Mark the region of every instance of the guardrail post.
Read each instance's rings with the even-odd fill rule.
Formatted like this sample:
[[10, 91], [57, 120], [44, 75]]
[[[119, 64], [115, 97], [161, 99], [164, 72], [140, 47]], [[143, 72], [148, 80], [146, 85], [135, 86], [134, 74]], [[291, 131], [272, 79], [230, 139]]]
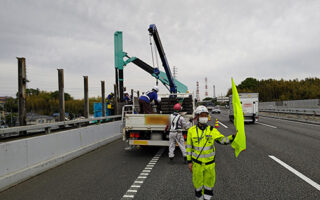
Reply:
[[102, 117], [105, 117], [106, 115], [105, 109], [106, 111], [105, 106], [105, 81], [101, 81], [101, 93], [102, 97], [101, 101], [102, 105]]
[[58, 69], [58, 78], [59, 94], [59, 111], [60, 113], [59, 118], [60, 116], [60, 121], [65, 121], [65, 106], [64, 89], [64, 70], [62, 69]]
[[[26, 74], [26, 65], [25, 58], [21, 57], [22, 58], [17, 58], [18, 60], [18, 97], [19, 103], [18, 107], [19, 117], [19, 126], [25, 126], [26, 124], [26, 81], [27, 83]], [[21, 134], [25, 134], [26, 132], [27, 131], [22, 131]]]
[[46, 127], [45, 130], [45, 134], [50, 134], [51, 132], [51, 127]]
[[85, 118], [89, 118], [89, 105], [88, 90], [88, 76], [83, 76], [84, 80], [84, 116]]

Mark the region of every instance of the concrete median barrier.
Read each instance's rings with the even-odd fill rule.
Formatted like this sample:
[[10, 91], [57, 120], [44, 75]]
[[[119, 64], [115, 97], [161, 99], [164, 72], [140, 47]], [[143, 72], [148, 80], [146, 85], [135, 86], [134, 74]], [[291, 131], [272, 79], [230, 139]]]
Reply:
[[0, 191], [4, 190], [16, 184], [56, 166], [97, 148], [122, 137], [120, 130], [121, 121], [116, 121], [108, 123], [92, 126], [69, 130], [51, 134], [23, 139], [8, 142], [0, 143]]
[[320, 124], [320, 116], [316, 115], [312, 115], [294, 114], [287, 113], [273, 112], [259, 112], [259, 115], [263, 117], [269, 117], [273, 118], [284, 119], [288, 120], [301, 122], [315, 124]]

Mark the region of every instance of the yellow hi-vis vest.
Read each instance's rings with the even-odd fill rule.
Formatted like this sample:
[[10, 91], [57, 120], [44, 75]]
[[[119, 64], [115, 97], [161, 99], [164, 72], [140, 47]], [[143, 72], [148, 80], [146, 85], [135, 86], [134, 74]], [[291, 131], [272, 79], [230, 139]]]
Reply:
[[201, 162], [203, 163], [207, 163], [211, 161], [214, 161], [215, 157], [215, 149], [214, 142], [216, 141], [221, 144], [228, 144], [233, 141], [234, 137], [233, 135], [226, 137], [223, 135], [216, 129], [210, 126], [207, 126], [205, 130], [202, 131], [197, 125], [194, 126], [190, 128], [189, 128], [187, 136], [187, 160], [189, 163], [196, 159]]

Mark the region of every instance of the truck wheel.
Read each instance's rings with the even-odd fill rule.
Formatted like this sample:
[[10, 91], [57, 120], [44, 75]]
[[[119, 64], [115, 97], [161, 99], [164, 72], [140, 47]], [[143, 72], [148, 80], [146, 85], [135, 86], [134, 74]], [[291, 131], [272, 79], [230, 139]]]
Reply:
[[229, 118], [230, 122], [233, 122], [233, 119], [230, 115]]
[[255, 124], [256, 119], [255, 115], [253, 115], [252, 120], [252, 124]]

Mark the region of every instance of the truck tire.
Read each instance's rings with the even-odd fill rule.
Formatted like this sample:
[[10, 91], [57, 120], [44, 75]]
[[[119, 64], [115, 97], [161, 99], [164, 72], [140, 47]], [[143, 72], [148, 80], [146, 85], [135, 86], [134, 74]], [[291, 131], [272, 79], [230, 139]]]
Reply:
[[230, 122], [233, 122], [233, 118], [230, 114], [229, 117]]
[[252, 119], [252, 124], [255, 124], [256, 120], [255, 114], [253, 114]]

